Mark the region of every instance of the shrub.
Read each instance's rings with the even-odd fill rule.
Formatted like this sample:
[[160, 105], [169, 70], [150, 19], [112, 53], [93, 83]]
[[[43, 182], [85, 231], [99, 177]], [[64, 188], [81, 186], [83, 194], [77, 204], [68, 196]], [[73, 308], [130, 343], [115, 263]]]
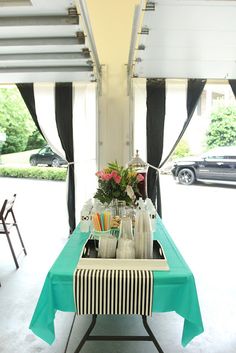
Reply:
[[174, 151], [172, 155], [172, 158], [175, 159], [184, 157], [190, 155], [190, 149], [188, 143], [185, 139], [181, 139]]
[[219, 106], [211, 115], [211, 122], [208, 131], [206, 135], [206, 141], [208, 148], [211, 148], [219, 146], [227, 146], [236, 145], [236, 107], [232, 106]]
[[0, 177], [7, 177], [24, 178], [37, 179], [46, 180], [65, 181], [66, 179], [67, 172], [67, 168], [58, 168], [38, 167], [18, 168], [14, 167], [10, 167], [0, 166]]

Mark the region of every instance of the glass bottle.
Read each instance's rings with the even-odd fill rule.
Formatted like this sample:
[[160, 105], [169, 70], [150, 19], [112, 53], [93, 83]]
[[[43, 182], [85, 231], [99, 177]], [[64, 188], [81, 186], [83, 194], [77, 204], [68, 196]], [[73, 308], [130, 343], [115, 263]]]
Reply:
[[123, 238], [124, 239], [133, 239], [133, 234], [132, 219], [130, 217], [124, 216], [126, 217], [122, 217], [120, 227], [119, 235], [119, 239]]

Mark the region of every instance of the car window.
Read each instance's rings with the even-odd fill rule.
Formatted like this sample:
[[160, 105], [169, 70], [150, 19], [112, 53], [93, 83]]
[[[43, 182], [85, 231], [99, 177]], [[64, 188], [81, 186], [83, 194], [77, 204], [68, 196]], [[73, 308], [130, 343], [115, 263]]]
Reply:
[[54, 154], [50, 147], [46, 147], [46, 153], [50, 154]]
[[224, 159], [227, 157], [220, 155], [208, 155], [210, 156], [205, 156], [205, 158], [209, 160], [210, 159], [214, 160], [217, 159]]
[[39, 154], [45, 154], [46, 153], [46, 149], [48, 148], [45, 147], [39, 151]]
[[51, 149], [51, 148], [47, 146], [43, 148], [37, 153], [42, 154], [48, 153], [46, 154], [52, 154], [53, 156], [54, 153]]
[[225, 159], [236, 160], [236, 154], [235, 156], [231, 155], [227, 156], [225, 156]]

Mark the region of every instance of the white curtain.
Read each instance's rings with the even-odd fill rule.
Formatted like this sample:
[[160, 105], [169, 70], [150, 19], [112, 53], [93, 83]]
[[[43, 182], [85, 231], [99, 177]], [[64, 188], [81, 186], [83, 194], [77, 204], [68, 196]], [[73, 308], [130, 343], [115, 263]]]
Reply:
[[138, 82], [135, 83], [133, 87], [133, 91], [134, 95], [133, 97], [134, 105], [134, 117], [133, 122], [134, 120], [133, 133], [133, 140], [134, 151], [139, 150], [139, 154], [142, 159], [145, 160], [147, 159], [147, 153], [146, 130], [146, 80], [142, 80], [141, 83], [138, 79]]
[[97, 110], [96, 99], [96, 83], [73, 83], [73, 130], [74, 140], [75, 184], [75, 197], [76, 219], [77, 224], [80, 220], [80, 212], [82, 207], [87, 200], [93, 197], [96, 190], [97, 182], [95, 174], [97, 166], [96, 163], [97, 129], [97, 123], [96, 114]]
[[[170, 151], [181, 131], [187, 117], [186, 102], [187, 80], [172, 80], [168, 79], [166, 82], [166, 111], [164, 129], [163, 154], [161, 163], [162, 163]], [[134, 143], [134, 150], [139, 149], [141, 158], [146, 159], [147, 154], [146, 149], [146, 81], [134, 83]]]
[[39, 125], [47, 141], [55, 153], [59, 155], [64, 159], [66, 159], [64, 151], [62, 147], [60, 139], [58, 134], [55, 117], [55, 83], [34, 83], [34, 89], [35, 107], [37, 115]]
[[[82, 207], [86, 200], [93, 197], [96, 189], [96, 148], [97, 144], [96, 91], [96, 83], [73, 83], [73, 139], [74, 157], [75, 195], [76, 225], [80, 220], [80, 212]], [[66, 159], [58, 134], [55, 117], [55, 83], [34, 83], [34, 89], [35, 103], [38, 122], [45, 137], [52, 149], [63, 158]]]

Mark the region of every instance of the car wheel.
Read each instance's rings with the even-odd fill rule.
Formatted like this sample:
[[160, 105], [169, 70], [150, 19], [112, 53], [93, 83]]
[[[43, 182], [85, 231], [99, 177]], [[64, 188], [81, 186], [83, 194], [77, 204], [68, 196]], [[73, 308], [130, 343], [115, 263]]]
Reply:
[[33, 166], [37, 166], [37, 162], [35, 158], [32, 158], [30, 161], [30, 165]]
[[60, 165], [60, 164], [59, 160], [55, 158], [56, 159], [53, 159], [52, 163], [52, 167], [59, 167]]
[[186, 168], [179, 170], [178, 177], [179, 183], [185, 185], [189, 185], [193, 184], [195, 180], [195, 176], [193, 171], [190, 169]]

